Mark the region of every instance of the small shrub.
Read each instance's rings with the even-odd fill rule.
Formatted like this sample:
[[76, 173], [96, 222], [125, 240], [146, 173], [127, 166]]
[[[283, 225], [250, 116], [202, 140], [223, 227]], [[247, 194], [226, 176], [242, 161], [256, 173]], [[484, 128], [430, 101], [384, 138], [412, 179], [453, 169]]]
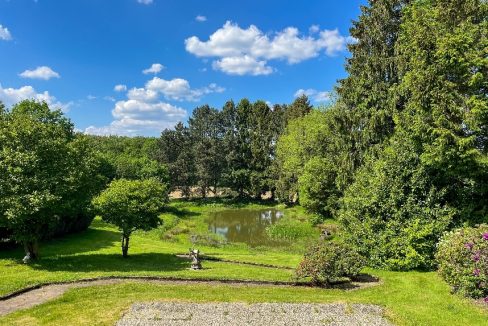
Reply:
[[340, 243], [326, 242], [320, 241], [311, 246], [307, 251], [303, 259], [297, 268], [296, 273], [297, 278], [311, 278], [312, 282], [316, 284], [328, 284], [332, 281], [340, 278], [357, 276], [365, 265], [366, 260], [352, 248], [344, 244]]
[[448, 284], [452, 286], [454, 292], [474, 298], [484, 298], [488, 302], [488, 225], [482, 225], [475, 228], [466, 228], [460, 229], [446, 233], [439, 243], [436, 257], [439, 269], [438, 270], [440, 275]]

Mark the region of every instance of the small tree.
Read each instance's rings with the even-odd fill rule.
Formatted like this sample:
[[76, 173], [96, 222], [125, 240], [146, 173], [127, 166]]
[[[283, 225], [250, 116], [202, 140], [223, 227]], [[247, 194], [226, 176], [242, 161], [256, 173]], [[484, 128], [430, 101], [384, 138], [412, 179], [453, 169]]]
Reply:
[[133, 180], [120, 179], [111, 182], [107, 189], [94, 199], [93, 203], [97, 211], [104, 221], [116, 225], [121, 232], [122, 239], [121, 243], [122, 249], [122, 254], [125, 259], [128, 255], [128, 251], [130, 235], [136, 230], [149, 230], [158, 226], [161, 222], [159, 215], [168, 201], [168, 196], [167, 185], [160, 182], [154, 179], [140, 180]]

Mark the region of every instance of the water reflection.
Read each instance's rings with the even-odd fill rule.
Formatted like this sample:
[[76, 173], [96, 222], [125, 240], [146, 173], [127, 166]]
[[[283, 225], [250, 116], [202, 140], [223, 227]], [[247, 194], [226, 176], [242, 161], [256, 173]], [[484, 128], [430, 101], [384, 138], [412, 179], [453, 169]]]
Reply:
[[237, 209], [235, 210], [227, 210], [214, 213], [208, 220], [209, 230], [224, 237], [224, 238], [230, 242], [239, 242], [246, 243], [253, 246], [270, 244], [272, 241], [267, 237], [266, 230], [267, 227], [275, 223], [284, 216], [283, 212], [275, 209], [257, 210]]

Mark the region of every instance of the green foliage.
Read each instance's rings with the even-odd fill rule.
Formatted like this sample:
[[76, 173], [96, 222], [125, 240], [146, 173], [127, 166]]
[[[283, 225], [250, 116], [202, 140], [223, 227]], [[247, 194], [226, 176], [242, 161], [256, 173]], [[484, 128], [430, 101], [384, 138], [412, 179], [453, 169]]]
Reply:
[[206, 197], [209, 190], [217, 194], [217, 187], [226, 187], [241, 197], [247, 196], [259, 198], [269, 190], [274, 195], [277, 170], [274, 164], [277, 140], [288, 120], [308, 114], [311, 109], [307, 96], [301, 96], [291, 106], [281, 105], [275, 105], [273, 111], [264, 101], [257, 101], [253, 103], [246, 99], [242, 99], [236, 106], [233, 101], [228, 101], [220, 111], [205, 105], [194, 109], [186, 127], [181, 123], [177, 124], [174, 130], [164, 130], [158, 142], [158, 148], [156, 156], [160, 162], [168, 166], [172, 189], [180, 189], [185, 197], [190, 197], [192, 187], [197, 186], [202, 197]]
[[94, 198], [93, 203], [97, 211], [104, 221], [116, 225], [122, 233], [122, 247], [123, 257], [127, 256], [130, 235], [137, 230], [149, 230], [157, 227], [161, 222], [159, 216], [168, 201], [167, 186], [155, 179], [137, 180], [131, 180], [119, 179], [111, 182], [106, 190], [103, 191], [98, 197]]
[[401, 25], [404, 20], [403, 15], [404, 9], [412, 0], [369, 0], [367, 5], [361, 7], [361, 14], [350, 30], [350, 34], [357, 41], [347, 45], [352, 56], [346, 63], [347, 77], [339, 82], [337, 89], [339, 97], [338, 101], [343, 109], [337, 120], [342, 127], [337, 136], [348, 143], [347, 151], [352, 171], [354, 171], [362, 165], [364, 157], [371, 147], [381, 143], [390, 137], [394, 131], [395, 125], [393, 118], [395, 114], [403, 109], [402, 103], [393, 90], [395, 86], [401, 79], [398, 66], [399, 60], [396, 47], [401, 29]]
[[216, 188], [219, 183], [224, 163], [224, 154], [222, 150], [222, 139], [223, 131], [220, 114], [217, 110], [206, 105], [193, 109], [192, 115], [189, 120], [189, 129], [191, 140], [191, 147], [193, 151], [193, 156], [195, 167], [196, 184], [200, 189], [202, 197], [206, 197], [208, 191], [213, 187], [213, 191], [216, 192]]
[[169, 175], [169, 179], [171, 190], [181, 190], [183, 196], [187, 198], [190, 197], [191, 191], [191, 187], [196, 184], [196, 175], [194, 157], [194, 152], [192, 149], [192, 141], [190, 135], [189, 129], [180, 122], [176, 125], [174, 130], [167, 129], [162, 132], [161, 136], [158, 140], [158, 146], [156, 154], [158, 162], [165, 164], [168, 168]]
[[436, 258], [438, 263], [438, 271], [441, 276], [448, 284], [452, 286], [454, 291], [475, 298], [488, 298], [488, 225], [483, 225], [476, 227], [471, 227], [459, 229], [446, 233], [442, 238], [438, 245], [438, 250], [436, 254]]
[[328, 284], [332, 281], [345, 277], [350, 278], [358, 275], [365, 265], [366, 260], [352, 248], [344, 244], [324, 241], [319, 241], [308, 249], [303, 259], [300, 263], [296, 270], [296, 276], [299, 278], [311, 278], [314, 283], [319, 284]]
[[23, 101], [16, 105], [9, 111], [1, 110], [0, 115], [0, 225], [5, 225], [17, 242], [24, 243], [27, 252], [34, 260], [38, 255], [38, 241], [55, 233], [62, 233], [85, 228], [90, 224], [92, 216], [88, 210], [91, 197], [98, 192], [105, 180], [98, 175], [100, 162], [90, 149], [85, 138], [75, 136], [72, 123], [59, 111], [51, 111], [47, 104], [34, 101]]
[[279, 173], [279, 178], [277, 181], [277, 194], [279, 199], [284, 202], [293, 202], [298, 193], [298, 180], [306, 164], [311, 158], [324, 156], [327, 151], [328, 138], [330, 135], [327, 125], [327, 115], [322, 111], [314, 109], [311, 113], [301, 118], [290, 121], [283, 134], [278, 140], [277, 149], [277, 162]]
[[298, 183], [300, 198], [300, 204], [309, 211], [314, 213], [318, 213], [323, 216], [329, 215], [330, 216], [334, 213], [337, 208], [338, 194], [339, 192], [336, 186], [336, 181], [337, 169], [335, 164], [329, 158], [314, 157], [305, 164], [302, 173], [298, 179]]
[[169, 177], [168, 172], [165, 166], [160, 164], [155, 160], [150, 159], [144, 156], [140, 157], [133, 157], [126, 154], [122, 154], [115, 159], [115, 173], [117, 178], [122, 178], [132, 180], [140, 180], [144, 179], [155, 178], [163, 182], [167, 182]]
[[488, 43], [486, 15], [488, 11], [487, 1], [468, 0], [456, 1], [441, 0], [429, 2], [415, 2], [404, 12], [406, 16], [398, 46], [398, 52], [401, 58], [402, 83], [398, 86], [398, 92], [405, 103], [405, 112], [398, 117], [398, 128], [417, 145], [422, 166], [428, 171], [431, 183], [446, 191], [446, 201], [458, 210], [457, 219], [458, 223], [467, 221], [469, 223], [483, 221], [488, 212], [488, 171], [484, 131], [488, 109], [487, 85], [488, 81], [488, 64], [486, 52]]
[[372, 266], [397, 270], [432, 267], [434, 250], [438, 238], [448, 227], [452, 221], [453, 211], [448, 205], [442, 205], [444, 192], [431, 184], [428, 173], [419, 163], [419, 158], [414, 146], [404, 138], [398, 141], [394, 138], [382, 153], [379, 159], [372, 157], [358, 173], [354, 182], [345, 193], [339, 217], [346, 231], [346, 236], [349, 242], [360, 252], [369, 259]]
[[478, 1], [446, 1], [416, 1], [404, 9], [401, 27], [395, 47], [398, 55], [396, 63], [400, 78], [397, 86], [391, 90], [402, 104], [402, 109], [395, 113], [395, 128], [390, 140], [377, 147], [366, 156], [366, 163], [355, 176], [355, 181], [346, 192], [340, 217], [355, 247], [370, 258], [372, 265], [394, 269], [433, 268], [434, 245], [444, 231], [462, 223], [473, 224], [486, 219], [488, 203], [488, 171], [483, 132], [482, 107], [487, 108], [486, 73], [487, 24], [486, 19], [487, 3]]
[[166, 166], [161, 164], [156, 160], [158, 144], [158, 139], [147, 137], [131, 137], [110, 136], [106, 137], [102, 136], [85, 136], [93, 149], [98, 152], [104, 162], [103, 175], [110, 180], [121, 178], [133, 180], [152, 178], [156, 178], [163, 182], [167, 182], [169, 178], [169, 173]]

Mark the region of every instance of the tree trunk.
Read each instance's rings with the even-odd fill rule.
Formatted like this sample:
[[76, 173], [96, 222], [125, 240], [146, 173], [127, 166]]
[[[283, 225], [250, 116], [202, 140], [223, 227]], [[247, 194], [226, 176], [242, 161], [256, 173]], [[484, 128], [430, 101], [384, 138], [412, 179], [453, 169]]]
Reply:
[[129, 236], [123, 235], [122, 236], [122, 254], [124, 258], [127, 258], [128, 256], [129, 240]]
[[38, 242], [37, 240], [33, 240], [31, 241], [25, 241], [24, 244], [24, 248], [26, 256], [27, 258], [28, 256], [30, 260], [35, 260], [39, 258], [39, 249]]

